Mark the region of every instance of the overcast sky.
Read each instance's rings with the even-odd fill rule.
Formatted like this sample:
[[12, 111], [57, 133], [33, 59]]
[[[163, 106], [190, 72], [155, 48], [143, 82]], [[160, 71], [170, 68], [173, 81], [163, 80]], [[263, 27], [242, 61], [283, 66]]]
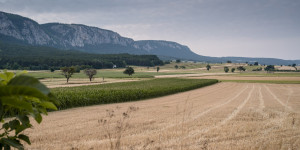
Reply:
[[15, 13], [32, 19], [40, 23], [58, 22], [63, 23], [74, 23], [87, 25], [112, 30], [123, 36], [132, 38], [135, 40], [161, 40], [174, 41], [187, 46], [197, 54], [209, 56], [233, 56], [256, 57], [270, 57], [286, 59], [300, 59], [300, 0], [0, 0], [0, 10], [11, 13]]

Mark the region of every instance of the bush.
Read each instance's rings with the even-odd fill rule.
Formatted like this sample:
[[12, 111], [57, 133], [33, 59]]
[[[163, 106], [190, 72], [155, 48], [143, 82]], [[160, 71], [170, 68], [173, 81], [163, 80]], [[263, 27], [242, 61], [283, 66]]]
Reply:
[[252, 71], [262, 71], [262, 70], [261, 66], [260, 68], [253, 69]]
[[241, 71], [245, 71], [246, 70], [243, 66], [239, 66], [238, 68], [237, 66], [237, 70]]
[[234, 73], [235, 72], [235, 68], [231, 68], [231, 72]]
[[229, 69], [226, 65], [224, 68], [225, 73], [226, 73], [230, 70]]
[[206, 69], [209, 71], [211, 68], [212, 67], [208, 64], [207, 63]]

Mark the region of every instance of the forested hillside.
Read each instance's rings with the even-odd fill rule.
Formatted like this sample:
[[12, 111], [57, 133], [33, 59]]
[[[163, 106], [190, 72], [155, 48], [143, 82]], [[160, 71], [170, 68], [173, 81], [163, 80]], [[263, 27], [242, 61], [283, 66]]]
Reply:
[[89, 67], [98, 69], [107, 68], [113, 68], [114, 65], [119, 68], [125, 67], [127, 65], [148, 66], [163, 65], [163, 63], [157, 56], [153, 55], [141, 55], [119, 54], [93, 54], [72, 50], [61, 50], [53, 48], [48, 47], [36, 46], [27, 46], [21, 45], [11, 44], [0, 42], [0, 69], [17, 69], [40, 70], [46, 70], [51, 68], [58, 69], [64, 66], [73, 66], [77, 65], [83, 68], [89, 68]]

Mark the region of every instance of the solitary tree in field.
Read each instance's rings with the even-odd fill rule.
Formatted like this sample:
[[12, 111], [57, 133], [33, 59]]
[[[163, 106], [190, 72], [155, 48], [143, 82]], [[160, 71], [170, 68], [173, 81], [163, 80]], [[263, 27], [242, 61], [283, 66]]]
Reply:
[[228, 60], [227, 63], [232, 63], [232, 61]]
[[157, 67], [157, 72], [159, 72], [160, 68], [161, 67]]
[[226, 73], [230, 70], [229, 69], [226, 65], [224, 68], [225, 73]]
[[176, 63], [180, 63], [181, 61], [182, 60], [178, 59], [177, 58]]
[[212, 67], [208, 64], [207, 63], [206, 69], [209, 71], [211, 68]]
[[254, 66], [258, 66], [258, 62], [256, 62], [255, 61]]
[[231, 68], [231, 72], [234, 73], [235, 72], [235, 68]]
[[74, 67], [63, 67], [61, 68], [62, 74], [63, 75], [67, 78], [67, 84], [69, 80], [69, 79], [75, 72], [76, 71]]
[[133, 73], [134, 75], [134, 69], [131, 67], [127, 67], [124, 71], [123, 73], [126, 74], [128, 74], [130, 77]]
[[84, 73], [89, 77], [90, 83], [91, 81], [93, 77], [93, 76], [97, 74], [97, 71], [94, 69], [86, 69], [85, 68]]
[[245, 71], [246, 70], [243, 66], [239, 66], [238, 68], [237, 66], [237, 71], [238, 69], [241, 73], [241, 71]]
[[176, 68], [174, 69], [178, 69], [179, 68], [178, 65], [173, 66]]

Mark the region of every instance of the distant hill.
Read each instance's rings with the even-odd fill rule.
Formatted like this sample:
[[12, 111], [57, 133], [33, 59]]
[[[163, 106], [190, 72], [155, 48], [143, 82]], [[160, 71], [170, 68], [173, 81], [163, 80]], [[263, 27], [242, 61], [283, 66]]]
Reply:
[[211, 57], [199, 55], [191, 51], [188, 47], [175, 42], [167, 41], [148, 40], [136, 41], [130, 38], [123, 37], [117, 33], [112, 31], [84, 25], [76, 24], [49, 23], [45, 24], [40, 24], [28, 18], [13, 14], [2, 12], [0, 10], [0, 41], [15, 44], [22, 44], [34, 46], [45, 46], [68, 50], [77, 50], [90, 53], [103, 54], [115, 54], [124, 53], [141, 55], [144, 54], [153, 54], [162, 59], [176, 59], [209, 62], [225, 62], [228, 60], [235, 62], [257, 61], [262, 64], [279, 64], [286, 65], [294, 63], [300, 64], [300, 60], [294, 61], [277, 59], [257, 58], [227, 57]]

